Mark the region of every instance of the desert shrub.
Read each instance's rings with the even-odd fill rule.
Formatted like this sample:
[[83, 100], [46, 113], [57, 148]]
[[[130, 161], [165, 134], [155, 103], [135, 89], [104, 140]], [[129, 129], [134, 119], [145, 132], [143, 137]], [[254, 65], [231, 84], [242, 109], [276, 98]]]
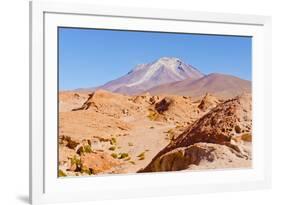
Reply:
[[145, 158], [145, 156], [141, 156], [143, 157], [139, 157], [139, 160], [144, 160]]
[[59, 177], [66, 177], [67, 175], [68, 174], [64, 173], [60, 168], [58, 173]]
[[92, 149], [90, 145], [85, 145], [84, 148], [85, 153], [91, 153], [92, 151]]
[[173, 129], [169, 129], [169, 130], [165, 132], [167, 136], [168, 137], [164, 139], [172, 140], [174, 139], [174, 137], [175, 133]]
[[139, 157], [140, 158], [145, 156], [145, 152], [140, 153], [137, 157]]
[[92, 173], [92, 172], [88, 167], [84, 166], [82, 166], [81, 169], [81, 173], [85, 173], [89, 175], [93, 174]]
[[116, 159], [118, 156], [116, 153], [112, 153], [111, 156]]
[[81, 159], [79, 158], [75, 155], [71, 158], [70, 157], [71, 166], [75, 166], [75, 170], [76, 172], [81, 170], [82, 162], [81, 164]]
[[111, 151], [113, 151], [117, 148], [114, 146], [113, 146], [109, 147], [110, 152]]
[[82, 146], [78, 149], [76, 153], [80, 155], [84, 154], [85, 153], [92, 153], [92, 149], [90, 145], [87, 144], [87, 145]]
[[134, 143], [130, 142], [129, 141], [128, 146], [133, 146], [133, 144]]
[[117, 141], [115, 137], [112, 137], [110, 140], [110, 144], [112, 145], [116, 145]]
[[71, 165], [81, 165], [81, 161], [75, 154], [71, 159]]
[[130, 161], [128, 162], [134, 165], [137, 164], [133, 161]]
[[129, 156], [123, 160], [127, 161], [131, 160], [131, 157]]
[[118, 158], [119, 159], [123, 159], [129, 157], [129, 154], [127, 153], [119, 153]]
[[158, 117], [159, 114], [153, 110], [152, 111], [150, 108], [149, 113], [147, 117], [152, 121], [155, 121]]

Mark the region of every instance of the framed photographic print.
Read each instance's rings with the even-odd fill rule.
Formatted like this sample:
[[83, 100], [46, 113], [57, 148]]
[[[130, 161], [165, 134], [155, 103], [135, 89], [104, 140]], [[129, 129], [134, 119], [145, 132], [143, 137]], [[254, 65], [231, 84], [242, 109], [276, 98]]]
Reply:
[[80, 4], [40, 2], [30, 2], [30, 9], [30, 111], [30, 199], [33, 204], [119, 198], [152, 196], [244, 190], [270, 187], [271, 171], [271, 104], [270, 17], [248, 15], [224, 14], [153, 9], [122, 8]]

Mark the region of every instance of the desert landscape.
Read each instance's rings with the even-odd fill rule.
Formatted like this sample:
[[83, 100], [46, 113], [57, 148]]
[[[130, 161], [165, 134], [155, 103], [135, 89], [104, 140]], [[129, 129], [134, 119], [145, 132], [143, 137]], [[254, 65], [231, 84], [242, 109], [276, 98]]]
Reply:
[[149, 63], [138, 65], [123, 76], [100, 86], [63, 91], [59, 91], [58, 95], [59, 101], [59, 164], [58, 177], [73, 176], [83, 176], [107, 174], [120, 174], [154, 172], [199, 170], [237, 168], [250, 168], [252, 161], [252, 111], [251, 82], [234, 76], [221, 73], [204, 74], [198, 69], [174, 57], [163, 57]]

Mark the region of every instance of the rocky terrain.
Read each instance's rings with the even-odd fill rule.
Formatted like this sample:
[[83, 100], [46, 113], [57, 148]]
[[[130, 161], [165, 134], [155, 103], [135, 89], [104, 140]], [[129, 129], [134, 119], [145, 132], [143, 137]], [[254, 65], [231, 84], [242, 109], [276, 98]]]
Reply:
[[101, 86], [79, 89], [72, 91], [59, 91], [59, 102], [59, 176], [75, 176], [107, 174], [171, 171], [237, 168], [247, 168], [251, 167], [252, 158], [251, 154], [252, 134], [251, 82], [234, 76], [216, 73], [205, 75], [194, 67], [181, 61], [177, 58], [163, 57], [153, 62], [139, 65], [126, 74]]
[[233, 99], [227, 100], [223, 103], [219, 104], [205, 115], [200, 118], [190, 126], [175, 139], [171, 141], [168, 145], [157, 154], [149, 165], [139, 172], [166, 171], [190, 169], [188, 167], [196, 168], [196, 166], [202, 167], [202, 163], [208, 168], [244, 167], [250, 166], [251, 162], [251, 129], [252, 125], [251, 114], [251, 99], [250, 95], [244, 94]]
[[103, 90], [98, 90], [94, 92], [60, 92], [59, 97], [60, 112], [59, 117], [59, 176], [75, 176], [120, 173], [171, 171], [218, 168], [216, 169], [251, 167], [251, 94], [246, 94], [227, 100], [218, 99], [214, 96], [208, 93], [199, 100], [187, 96], [167, 95], [151, 95], [147, 93], [142, 95], [132, 96], [124, 95]]

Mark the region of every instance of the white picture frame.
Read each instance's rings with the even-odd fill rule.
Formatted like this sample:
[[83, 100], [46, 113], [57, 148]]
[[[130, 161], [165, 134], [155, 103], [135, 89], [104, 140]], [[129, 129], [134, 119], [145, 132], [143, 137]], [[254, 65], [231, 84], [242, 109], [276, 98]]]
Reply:
[[[39, 204], [54, 202], [70, 202], [92, 200], [170, 195], [227, 191], [237, 191], [253, 189], [267, 188], [271, 187], [271, 108], [271, 86], [271, 18], [264, 16], [229, 14], [201, 12], [193, 12], [181, 10], [143, 9], [137, 8], [107, 7], [88, 4], [72, 3], [59, 3], [39, 1], [30, 2], [30, 203]], [[57, 111], [57, 29], [60, 26], [121, 29], [126, 30], [170, 31], [181, 32], [252, 36], [254, 41], [252, 50], [253, 54], [253, 135], [257, 137], [253, 145], [253, 168], [243, 170], [220, 170], [192, 172], [179, 172], [140, 174], [71, 178], [62, 179], [57, 177]]]

